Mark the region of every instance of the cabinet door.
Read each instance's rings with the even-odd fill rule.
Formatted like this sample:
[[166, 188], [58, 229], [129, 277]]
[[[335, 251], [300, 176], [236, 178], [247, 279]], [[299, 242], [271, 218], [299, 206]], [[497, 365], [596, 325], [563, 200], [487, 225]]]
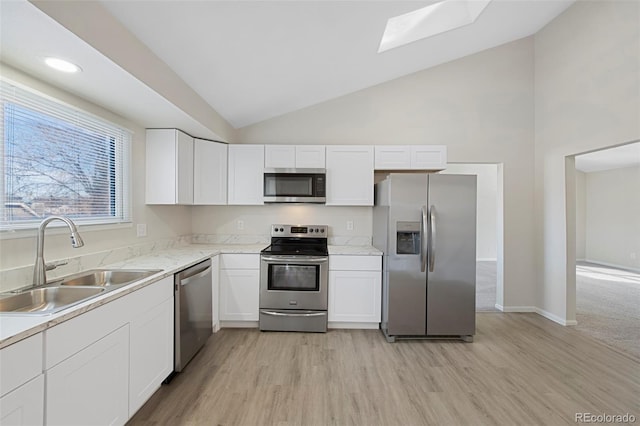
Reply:
[[194, 205], [223, 205], [227, 204], [227, 146], [226, 144], [198, 139], [194, 139]]
[[194, 141], [192, 137], [182, 132], [177, 131], [177, 191], [176, 195], [177, 203], [187, 205], [193, 204], [193, 171], [194, 149]]
[[43, 425], [44, 419], [44, 374], [40, 375], [4, 396], [0, 400], [0, 425], [30, 426]]
[[295, 168], [296, 166], [295, 160], [296, 160], [295, 145], [265, 145], [265, 159], [264, 168]]
[[299, 145], [295, 147], [295, 163], [297, 168], [320, 168], [324, 169], [326, 167], [325, 154], [325, 145]]
[[410, 169], [411, 165], [411, 152], [409, 146], [401, 145], [393, 146], [395, 145], [386, 145], [382, 146], [375, 146], [375, 170], [397, 170]]
[[374, 151], [372, 146], [326, 146], [327, 200], [325, 205], [344, 206], [372, 206], [374, 199]]
[[329, 295], [328, 320], [338, 322], [380, 322], [381, 318], [381, 271], [329, 271]]
[[50, 425], [110, 425], [125, 424], [128, 419], [129, 351], [129, 328], [127, 324], [94, 343], [47, 371], [46, 376], [46, 388], [47, 402], [45, 412], [45, 424]]
[[147, 129], [146, 134], [146, 204], [193, 204], [193, 138], [177, 129]]
[[129, 415], [132, 416], [160, 386], [162, 382], [173, 370], [173, 353], [174, 309], [173, 298], [168, 300], [133, 319], [130, 324], [130, 366], [129, 389]]
[[0, 350], [0, 397], [17, 388], [33, 378], [41, 374], [43, 370], [43, 334], [39, 333], [8, 346]]
[[447, 161], [447, 150], [445, 145], [416, 145], [411, 147], [411, 168], [419, 170], [442, 170], [446, 169]]
[[259, 316], [259, 270], [255, 269], [222, 269], [220, 277], [220, 320], [225, 321], [257, 321]]
[[228, 181], [228, 205], [258, 205], [263, 204], [264, 156], [264, 145], [228, 145], [229, 162]]
[[220, 256], [214, 256], [212, 259], [212, 328], [213, 332], [217, 332], [220, 328], [220, 309], [219, 305], [220, 295]]

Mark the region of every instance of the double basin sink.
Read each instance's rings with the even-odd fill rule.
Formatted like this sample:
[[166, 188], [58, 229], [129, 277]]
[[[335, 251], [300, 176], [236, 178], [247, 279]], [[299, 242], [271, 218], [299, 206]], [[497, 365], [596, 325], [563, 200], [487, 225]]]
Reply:
[[136, 282], [159, 272], [162, 270], [154, 270], [94, 269], [65, 277], [38, 287], [31, 288], [0, 294], [0, 313], [48, 315], [54, 313], [121, 287]]

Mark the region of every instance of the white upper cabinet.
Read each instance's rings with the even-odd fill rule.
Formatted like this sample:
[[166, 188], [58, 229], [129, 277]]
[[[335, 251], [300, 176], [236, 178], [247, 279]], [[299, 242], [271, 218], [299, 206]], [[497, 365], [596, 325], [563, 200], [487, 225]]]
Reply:
[[195, 138], [194, 143], [194, 205], [222, 205], [227, 204], [227, 153], [228, 149], [226, 144]]
[[146, 134], [146, 204], [193, 204], [193, 167], [194, 141], [192, 137], [176, 129], [147, 129]]
[[338, 145], [326, 147], [326, 172], [327, 188], [326, 205], [341, 206], [372, 206], [374, 201], [374, 151], [373, 146], [365, 145]]
[[383, 145], [379, 146], [375, 146], [375, 170], [445, 170], [447, 162], [447, 150], [445, 145]]
[[292, 168], [296, 167], [295, 162], [295, 145], [265, 145], [265, 154], [264, 168]]
[[296, 167], [301, 168], [319, 168], [323, 169], [326, 167], [325, 156], [325, 145], [299, 145], [295, 147], [295, 159]]
[[241, 145], [228, 145], [228, 205], [259, 205], [263, 204], [264, 161], [265, 155], [264, 145]]
[[265, 145], [265, 168], [325, 168], [325, 145]]

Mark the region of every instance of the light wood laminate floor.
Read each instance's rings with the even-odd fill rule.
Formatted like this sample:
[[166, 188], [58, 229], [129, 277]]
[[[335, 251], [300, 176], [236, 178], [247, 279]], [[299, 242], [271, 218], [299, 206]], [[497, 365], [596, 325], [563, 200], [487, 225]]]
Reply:
[[474, 343], [416, 340], [387, 343], [378, 330], [331, 330], [325, 334], [259, 332], [254, 329], [224, 329], [212, 336], [205, 347], [171, 383], [162, 387], [132, 419], [130, 425], [552, 425], [575, 424], [575, 413], [610, 414], [633, 414], [640, 423], [640, 360], [603, 344], [568, 327], [563, 327], [534, 314], [478, 313], [477, 332]]

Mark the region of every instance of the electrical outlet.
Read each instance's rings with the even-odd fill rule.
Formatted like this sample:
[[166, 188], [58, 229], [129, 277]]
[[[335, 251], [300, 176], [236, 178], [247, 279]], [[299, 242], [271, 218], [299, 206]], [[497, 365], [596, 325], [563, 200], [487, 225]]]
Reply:
[[136, 229], [137, 237], [146, 237], [147, 235], [147, 225], [145, 224], [137, 224]]
[[239, 230], [243, 230], [244, 228], [244, 221], [242, 220], [238, 220], [237, 223], [237, 229]]
[[354, 228], [354, 222], [352, 221], [347, 221], [347, 230], [348, 230], [352, 231]]

